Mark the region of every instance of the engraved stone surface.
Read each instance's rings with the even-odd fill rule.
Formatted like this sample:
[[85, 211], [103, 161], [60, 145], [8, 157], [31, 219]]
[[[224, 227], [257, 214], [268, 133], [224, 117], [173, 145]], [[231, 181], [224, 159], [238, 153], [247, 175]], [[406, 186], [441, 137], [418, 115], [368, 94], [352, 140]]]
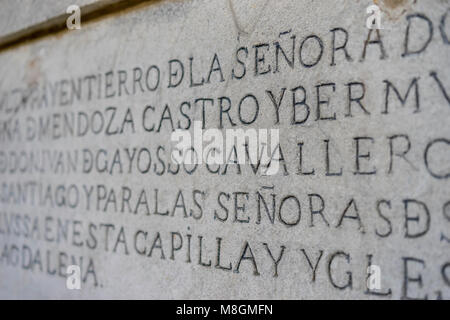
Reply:
[[[450, 299], [450, 1], [364, 1], [324, 0], [242, 1], [163, 1], [84, 24], [80, 28], [0, 51], [0, 298], [158, 298], [373, 299]], [[176, 137], [187, 133], [203, 147], [199, 156], [221, 155], [224, 161], [178, 161]], [[252, 151], [253, 140], [264, 141], [256, 161], [241, 163]], [[380, 10], [380, 29], [376, 29], [376, 11], [365, 11], [374, 3]], [[216, 145], [216, 152], [208, 153], [208, 145]], [[236, 139], [239, 143], [222, 148]]]

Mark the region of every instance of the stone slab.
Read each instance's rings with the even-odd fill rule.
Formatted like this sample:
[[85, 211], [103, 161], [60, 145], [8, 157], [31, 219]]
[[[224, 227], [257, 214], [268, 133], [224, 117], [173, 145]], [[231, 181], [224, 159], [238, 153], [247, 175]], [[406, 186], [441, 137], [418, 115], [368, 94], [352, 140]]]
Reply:
[[[380, 30], [366, 28], [368, 1], [264, 1], [164, 1], [82, 25], [81, 30], [68, 31], [0, 52], [0, 184], [0, 298], [45, 298], [318, 299], [367, 299], [450, 298], [450, 138], [449, 1], [386, 1], [378, 4], [382, 10]], [[271, 163], [279, 169], [263, 175], [267, 160], [259, 168], [246, 164], [178, 164], [171, 158], [173, 131], [184, 128], [198, 138], [197, 124], [224, 134], [243, 128], [238, 136], [267, 130], [280, 138]], [[81, 290], [72, 289], [66, 275], [68, 265], [81, 266]]]

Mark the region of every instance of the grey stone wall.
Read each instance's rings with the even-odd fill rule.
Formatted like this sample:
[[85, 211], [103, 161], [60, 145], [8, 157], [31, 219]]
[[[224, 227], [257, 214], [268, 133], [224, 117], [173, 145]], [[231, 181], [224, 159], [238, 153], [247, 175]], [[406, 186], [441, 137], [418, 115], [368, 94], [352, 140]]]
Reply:
[[[393, 299], [450, 297], [450, 154], [449, 1], [379, 1], [381, 29], [367, 29], [367, 8], [373, 1], [290, 1], [194, 1], [156, 1], [85, 22], [81, 14], [81, 30], [67, 30], [5, 48], [0, 53], [0, 298], [54, 298], [315, 299]], [[225, 160], [222, 164], [190, 164], [173, 161], [173, 133], [188, 129], [195, 139], [202, 132], [213, 136], [233, 132], [241, 136], [266, 130], [276, 142], [270, 155], [258, 163], [236, 164], [234, 150], [224, 150]], [[1, 37], [65, 12], [66, 1], [15, 3], [2, 0]], [[66, 272], [69, 265], [81, 267], [81, 289], [72, 289]], [[267, 172], [269, 164], [278, 170]]]

